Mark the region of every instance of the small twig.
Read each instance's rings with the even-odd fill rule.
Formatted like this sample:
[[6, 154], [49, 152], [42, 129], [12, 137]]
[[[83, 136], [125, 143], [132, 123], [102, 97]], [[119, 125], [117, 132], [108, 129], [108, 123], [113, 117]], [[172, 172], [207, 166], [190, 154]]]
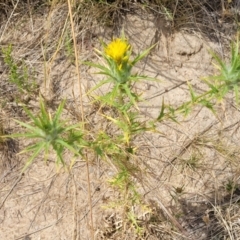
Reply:
[[23, 174], [20, 174], [20, 175], [17, 179], [8, 193], [2, 202], [0, 206], [0, 210], [2, 208], [5, 202], [9, 196], [12, 192], [15, 187], [18, 183], [20, 180], [21, 182], [21, 180], [23, 176]]
[[15, 168], [17, 164], [15, 164], [15, 165], [11, 167], [8, 171], [4, 173], [0, 179], [0, 183], [8, 174], [12, 173], [13, 169]]
[[11, 13], [9, 19], [8, 17], [7, 23], [6, 23], [1, 35], [0, 40], [1, 43], [2, 41], [2, 39], [5, 32], [7, 28], [9, 23], [10, 23], [10, 21], [13, 16], [19, 2], [19, 0], [17, 0], [16, 4], [14, 5], [13, 3], [14, 7]]
[[30, 226], [29, 226], [28, 230], [30, 230], [35, 220], [37, 215], [38, 215], [39, 211], [42, 206], [42, 205], [47, 198], [48, 195], [51, 187], [56, 177], [56, 173], [52, 179], [51, 183], [50, 183], [48, 188], [47, 191], [47, 192], [43, 198], [40, 204], [40, 205], [37, 210], [32, 221], [31, 222]]
[[35, 231], [31, 232], [27, 234], [25, 234], [21, 236], [14, 239], [14, 240], [18, 240], [22, 238], [25, 239], [26, 237], [41, 231], [46, 229], [58, 223], [63, 217], [60, 218], [55, 222], [52, 224], [50, 224], [42, 228]]
[[167, 215], [174, 226], [178, 228], [184, 236], [185, 237], [187, 238], [185, 239], [192, 239], [188, 237], [188, 234], [180, 224], [170, 213], [166, 208], [161, 201], [155, 198], [154, 201], [159, 204], [160, 207], [165, 213]]
[[[161, 90], [160, 92], [152, 96], [146, 98], [145, 100], [150, 100], [154, 98], [158, 97], [166, 93], [167, 92], [169, 92], [187, 83], [187, 81], [182, 81], [181, 83], [180, 81], [180, 83], [168, 88], [168, 89]], [[188, 80], [189, 82], [193, 79], [189, 79], [191, 80]]]
[[[96, 201], [95, 199], [95, 203], [94, 201], [92, 207], [95, 207], [98, 202], [102, 200], [102, 196], [100, 196]], [[83, 218], [79, 219], [79, 223], [80, 222], [87, 216], [90, 211], [89, 208], [82, 217]], [[107, 190], [102, 194], [104, 195], [108, 190]]]

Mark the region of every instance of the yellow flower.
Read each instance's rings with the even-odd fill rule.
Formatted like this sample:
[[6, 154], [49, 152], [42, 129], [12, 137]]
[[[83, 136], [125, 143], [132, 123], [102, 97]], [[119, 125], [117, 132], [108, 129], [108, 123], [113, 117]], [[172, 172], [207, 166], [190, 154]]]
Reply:
[[117, 38], [118, 39], [115, 39], [110, 43], [106, 46], [105, 50], [105, 54], [109, 56], [111, 58], [119, 65], [121, 64], [123, 60], [128, 60], [128, 57], [126, 57], [127, 52], [130, 48], [130, 45], [125, 40]]

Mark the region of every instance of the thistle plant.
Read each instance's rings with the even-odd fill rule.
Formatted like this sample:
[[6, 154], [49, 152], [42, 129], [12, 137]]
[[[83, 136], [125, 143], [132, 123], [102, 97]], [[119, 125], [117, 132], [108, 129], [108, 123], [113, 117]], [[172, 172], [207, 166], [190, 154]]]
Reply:
[[34, 116], [32, 112], [26, 108], [24, 108], [26, 113], [32, 122], [30, 123], [26, 123], [21, 121], [15, 120], [18, 124], [27, 129], [27, 131], [23, 133], [15, 134], [8, 136], [14, 138], [21, 137], [27, 139], [36, 139], [36, 142], [25, 148], [21, 153], [32, 152], [31, 157], [27, 161], [23, 170], [24, 172], [28, 166], [33, 162], [35, 158], [43, 152], [45, 161], [47, 162], [50, 150], [54, 151], [56, 155], [56, 166], [59, 168], [61, 165], [65, 167], [71, 167], [72, 163], [68, 165], [64, 159], [63, 155], [65, 150], [72, 152], [74, 161], [74, 156], [80, 156], [82, 153], [82, 149], [87, 146], [87, 142], [83, 138], [83, 132], [80, 124], [70, 125], [65, 121], [63, 121], [60, 119], [63, 110], [65, 101], [61, 103], [56, 111], [55, 115], [53, 116], [48, 112], [44, 103], [42, 99], [40, 99], [40, 111], [37, 116]]
[[138, 109], [137, 103], [140, 97], [133, 89], [133, 85], [134, 83], [143, 79], [148, 79], [155, 80], [148, 77], [132, 73], [132, 69], [136, 64], [139, 61], [149, 53], [153, 46], [149, 48], [131, 60], [131, 53], [132, 48], [122, 33], [122, 38], [116, 38], [108, 44], [102, 43], [104, 51], [96, 50], [98, 54], [102, 56], [105, 61], [105, 65], [97, 64], [89, 62], [87, 64], [101, 70], [97, 73], [107, 77], [89, 91], [91, 92], [99, 88], [104, 84], [111, 83], [112, 87], [111, 91], [102, 96], [98, 96], [97, 100], [114, 108], [115, 110], [111, 116], [103, 116], [109, 121], [113, 123], [118, 129], [119, 134], [115, 137], [116, 145], [122, 144], [122, 149], [124, 149], [126, 154], [122, 153], [127, 159], [130, 152], [133, 153], [132, 139], [138, 134], [147, 130], [146, 124], [138, 121], [139, 112], [135, 109]]
[[98, 98], [101, 102], [118, 108], [119, 109], [129, 108], [132, 104], [137, 108], [138, 95], [132, 90], [133, 83], [143, 79], [147, 80], [154, 79], [147, 77], [132, 73], [132, 69], [136, 64], [138, 62], [147, 55], [154, 46], [152, 46], [138, 55], [131, 61], [131, 53], [132, 48], [124, 36], [123, 33], [121, 38], [117, 38], [108, 44], [102, 43], [103, 47], [103, 51], [97, 50], [95, 51], [104, 58], [106, 65], [96, 64], [91, 62], [87, 62], [88, 65], [98, 68], [101, 71], [96, 74], [101, 74], [106, 76], [106, 79], [103, 80], [93, 88], [92, 88], [90, 92], [94, 91], [103, 85], [109, 83], [113, 84], [112, 90], [104, 95]]
[[[141, 101], [140, 96], [133, 88], [134, 83], [144, 80], [156, 80], [149, 77], [133, 73], [133, 67], [143, 58], [147, 55], [154, 46], [151, 47], [141, 53], [134, 58], [132, 56], [132, 48], [123, 34], [122, 34], [121, 38], [116, 38], [108, 44], [102, 42], [103, 50], [96, 50], [99, 55], [104, 59], [105, 64], [103, 65], [90, 62], [87, 62], [88, 65], [98, 68], [100, 70], [97, 74], [105, 75], [105, 78], [101, 82], [91, 89], [89, 93], [91, 93], [105, 84], [111, 84], [112, 87], [110, 91], [101, 96], [97, 96], [96, 99], [101, 104], [110, 106], [111, 111], [108, 112], [108, 115], [102, 114], [102, 115], [114, 131], [116, 134], [112, 135], [111, 133], [101, 131], [98, 135], [92, 146], [95, 151], [101, 158], [111, 162], [111, 165], [114, 165], [117, 170], [117, 174], [109, 181], [111, 185], [118, 189], [122, 194], [123, 198], [121, 204], [124, 208], [125, 217], [131, 222], [133, 222], [133, 216], [130, 210], [127, 206], [131, 206], [140, 202], [140, 196], [137, 192], [133, 179], [138, 179], [138, 171], [140, 171], [138, 164], [136, 162], [136, 152], [137, 148], [134, 143], [135, 138], [146, 131], [154, 129], [148, 122], [140, 121], [140, 113], [138, 109], [138, 102]], [[132, 217], [130, 218], [130, 212]]]

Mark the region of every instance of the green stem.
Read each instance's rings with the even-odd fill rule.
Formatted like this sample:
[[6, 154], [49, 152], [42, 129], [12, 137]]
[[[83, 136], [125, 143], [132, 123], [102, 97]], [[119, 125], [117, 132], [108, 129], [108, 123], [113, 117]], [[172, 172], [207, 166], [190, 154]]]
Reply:
[[[186, 102], [181, 105], [175, 109], [173, 111], [174, 115], [176, 115], [176, 112], [181, 113], [184, 108], [196, 105], [200, 103], [200, 101], [204, 99], [205, 96], [208, 102], [209, 101], [213, 98], [211, 96], [215, 94], [215, 90], [213, 89], [212, 89], [208, 91], [196, 97], [195, 97], [194, 101], [192, 100]], [[162, 120], [165, 119], [172, 118], [172, 113], [170, 112], [165, 114]], [[225, 86], [223, 83], [221, 86], [215, 87], [219, 89], [219, 91], [217, 92], [219, 92], [221, 88]], [[156, 121], [158, 121], [157, 119]]]

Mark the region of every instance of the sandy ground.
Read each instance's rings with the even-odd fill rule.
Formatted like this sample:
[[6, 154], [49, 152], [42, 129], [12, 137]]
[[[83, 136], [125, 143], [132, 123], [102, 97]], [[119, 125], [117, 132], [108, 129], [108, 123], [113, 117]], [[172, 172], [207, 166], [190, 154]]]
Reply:
[[[240, 238], [239, 229], [238, 205], [228, 209], [228, 216], [226, 208], [231, 206], [230, 199], [236, 199], [239, 194], [236, 190], [230, 198], [226, 187], [231, 180], [237, 187], [239, 182], [239, 125], [240, 116], [230, 94], [224, 103], [217, 105], [217, 117], [205, 108], [196, 107], [188, 117], [179, 117], [180, 124], [169, 121], [160, 122], [158, 128], [161, 134], [145, 133], [136, 140], [139, 154], [139, 164], [147, 168], [140, 177], [139, 191], [143, 196], [144, 204], [152, 207], [152, 211], [135, 209], [141, 223], [146, 229], [146, 233], [141, 237], [133, 237], [133, 227], [122, 224], [120, 207], [110, 208], [111, 203], [121, 199], [119, 193], [108, 185], [107, 180], [114, 175], [114, 169], [100, 159], [92, 159], [90, 165], [91, 195], [93, 209], [94, 231], [95, 239], [189, 239], [218, 239], [222, 239], [229, 227], [236, 239]], [[25, 146], [27, 142], [20, 142], [19, 146], [9, 143], [1, 157], [0, 186], [0, 239], [5, 240], [17, 239], [32, 240], [45, 240], [90, 239], [90, 223], [86, 166], [85, 161], [78, 159], [70, 173], [62, 171], [57, 172], [54, 164], [55, 156], [50, 156], [47, 165], [39, 158], [33, 163], [23, 176], [19, 175], [27, 156], [16, 155], [15, 151]], [[146, 119], [157, 117], [160, 111], [163, 98], [165, 102], [177, 106], [190, 98], [187, 82], [191, 84], [200, 94], [207, 88], [201, 79], [214, 72], [210, 48], [222, 54], [223, 42], [212, 41], [203, 37], [200, 32], [184, 30], [173, 32], [170, 27], [170, 23], [163, 18], [155, 18], [152, 14], [146, 15], [138, 14], [127, 14], [123, 23], [124, 29], [135, 54], [156, 43], [156, 47], [151, 52], [149, 56], [138, 65], [135, 71], [159, 79], [159, 82], [146, 82], [135, 86], [137, 90], [146, 100], [140, 104], [140, 111]], [[55, 41], [54, 35], [59, 35], [62, 17], [68, 13], [63, 6], [51, 13], [50, 18], [54, 19], [54, 25], [45, 15], [30, 19], [24, 16], [18, 28], [11, 22], [6, 30], [2, 26], [1, 45], [13, 44], [15, 58], [24, 60], [28, 66], [33, 67], [42, 92], [54, 108], [61, 98], [67, 98], [69, 114], [76, 117], [79, 112], [76, 105], [79, 90], [74, 65], [66, 56], [61, 48], [51, 48], [51, 41]], [[113, 30], [109, 29], [97, 29], [94, 36], [80, 32], [77, 37], [80, 53], [79, 60], [99, 61], [93, 47], [99, 48], [98, 36], [108, 42], [111, 38]], [[94, 74], [95, 70], [82, 64], [80, 68], [83, 89], [87, 90], [99, 81], [99, 77]], [[95, 124], [97, 120], [96, 113], [85, 95], [84, 100], [85, 113], [89, 122]], [[6, 70], [1, 59], [1, 81], [6, 79]], [[9, 108], [3, 109], [3, 116], [8, 114], [13, 105], [9, 104]], [[37, 99], [30, 99], [30, 106], [37, 106]], [[118, 35], [120, 28], [113, 35]], [[233, 219], [230, 226], [228, 219]], [[45, 58], [46, 64], [42, 64]], [[8, 121], [10, 128], [12, 123]], [[189, 159], [195, 161], [189, 163]]]

